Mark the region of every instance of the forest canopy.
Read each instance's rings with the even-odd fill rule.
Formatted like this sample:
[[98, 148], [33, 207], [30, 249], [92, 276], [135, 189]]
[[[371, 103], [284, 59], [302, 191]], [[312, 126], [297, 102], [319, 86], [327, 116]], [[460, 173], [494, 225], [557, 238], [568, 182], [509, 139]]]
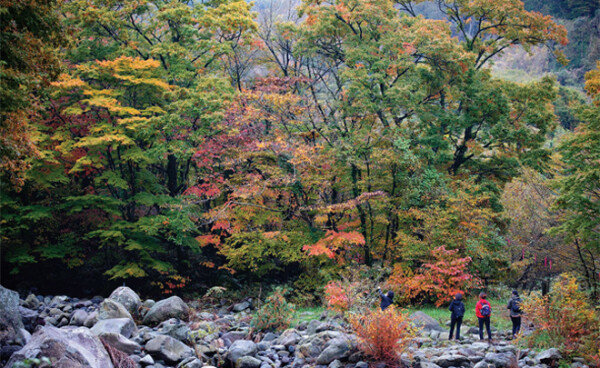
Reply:
[[[148, 294], [197, 293], [217, 285], [290, 284], [298, 301], [310, 303], [327, 284], [359, 266], [373, 271], [394, 290], [403, 290], [411, 302], [431, 302], [456, 290], [501, 282], [531, 288], [547, 285], [551, 277], [567, 270], [575, 272], [595, 298], [600, 290], [600, 65], [576, 59], [559, 10], [530, 1], [396, 0], [304, 0], [299, 2], [224, 0], [186, 1], [29, 0], [0, 2], [2, 112], [0, 225], [3, 282], [16, 288], [62, 289], [73, 294], [92, 294], [125, 282]], [[551, 66], [533, 78], [508, 78], [494, 66], [511, 64], [510, 56], [534, 54], [543, 49]], [[599, 17], [593, 2], [573, 1], [567, 20]], [[561, 70], [577, 70], [585, 79], [566, 78]]]

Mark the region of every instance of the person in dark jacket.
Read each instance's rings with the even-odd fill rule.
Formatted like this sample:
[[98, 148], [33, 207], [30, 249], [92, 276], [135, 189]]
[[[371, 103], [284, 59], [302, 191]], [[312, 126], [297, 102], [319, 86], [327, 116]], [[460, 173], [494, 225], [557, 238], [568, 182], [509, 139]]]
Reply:
[[394, 293], [390, 290], [386, 295], [382, 292], [380, 287], [378, 287], [377, 290], [381, 299], [381, 305], [380, 303], [381, 309], [382, 311], [386, 309], [391, 305], [393, 304]]
[[449, 309], [451, 312], [451, 322], [449, 336], [449, 340], [452, 340], [454, 329], [456, 326], [456, 340], [460, 340], [460, 330], [464, 315], [465, 311], [465, 307], [462, 301], [462, 293], [457, 293], [453, 300], [450, 304]]
[[521, 300], [517, 291], [513, 290], [511, 298], [508, 303], [507, 308], [510, 312], [510, 316], [512, 323], [512, 334], [513, 338], [516, 338], [516, 335], [520, 332], [522, 312], [521, 309]]

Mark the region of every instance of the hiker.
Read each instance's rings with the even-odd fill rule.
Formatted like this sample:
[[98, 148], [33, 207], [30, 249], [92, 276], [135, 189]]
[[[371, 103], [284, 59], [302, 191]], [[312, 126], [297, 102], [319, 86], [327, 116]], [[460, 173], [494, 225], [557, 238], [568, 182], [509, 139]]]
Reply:
[[393, 301], [394, 295], [393, 291], [389, 291], [386, 295], [382, 292], [380, 287], [378, 287], [377, 290], [381, 299], [381, 310], [383, 311], [393, 304]]
[[465, 311], [465, 307], [462, 301], [462, 293], [457, 293], [453, 300], [450, 304], [449, 309], [451, 312], [451, 322], [449, 336], [449, 340], [452, 340], [454, 328], [456, 327], [456, 340], [460, 340], [460, 330], [464, 315]]
[[481, 292], [479, 295], [479, 300], [476, 305], [476, 315], [478, 319], [479, 325], [479, 334], [480, 340], [483, 340], [484, 333], [483, 332], [483, 326], [485, 325], [487, 332], [488, 336], [488, 340], [491, 344], [492, 340], [492, 337], [490, 323], [490, 319], [492, 311], [490, 303], [486, 299], [487, 296], [485, 292]]
[[508, 303], [507, 308], [510, 312], [510, 316], [512, 323], [512, 333], [513, 339], [517, 337], [515, 336], [520, 332], [522, 312], [521, 307], [521, 300], [519, 296], [518, 291], [514, 290], [512, 293], [511, 298]]

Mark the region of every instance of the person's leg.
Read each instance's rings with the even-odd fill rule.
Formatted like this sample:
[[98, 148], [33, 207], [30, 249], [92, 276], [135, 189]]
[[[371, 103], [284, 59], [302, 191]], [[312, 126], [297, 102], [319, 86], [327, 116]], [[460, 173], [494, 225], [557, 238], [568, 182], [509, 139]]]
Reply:
[[457, 340], [460, 340], [460, 331], [462, 323], [463, 317], [458, 317], [456, 321], [456, 335], [455, 335]]
[[456, 320], [454, 317], [451, 317], [451, 322], [449, 336], [449, 340], [452, 340], [454, 328], [457, 321]]
[[519, 318], [511, 316], [512, 328], [512, 336], [514, 337], [516, 335], [517, 331], [517, 325], [518, 323], [517, 319]]
[[493, 340], [492, 339], [491, 329], [490, 316], [489, 316], [485, 318], [485, 324], [489, 340]]
[[514, 336], [515, 335], [519, 334], [521, 326], [521, 317], [519, 316], [520, 317], [516, 317], [516, 331], [514, 332]]
[[483, 334], [484, 318], [479, 318], [478, 316], [479, 333], [480, 340], [483, 340]]

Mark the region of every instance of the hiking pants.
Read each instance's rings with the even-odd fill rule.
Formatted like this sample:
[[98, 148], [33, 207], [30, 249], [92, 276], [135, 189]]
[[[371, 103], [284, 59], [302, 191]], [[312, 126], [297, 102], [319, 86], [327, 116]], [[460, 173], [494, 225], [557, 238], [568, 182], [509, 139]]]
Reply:
[[450, 341], [452, 339], [453, 335], [454, 328], [456, 327], [456, 340], [460, 339], [460, 330], [463, 319], [462, 315], [461, 317], [452, 317], [451, 320], [450, 330], [449, 337]]
[[516, 317], [512, 317], [511, 315], [512, 327], [512, 332], [513, 336], [517, 335], [520, 331], [521, 325], [521, 318], [520, 316]]
[[490, 324], [490, 316], [486, 316], [488, 317], [479, 318], [478, 316], [479, 328], [479, 336], [482, 341], [484, 337], [483, 329], [484, 323], [486, 328], [488, 336], [488, 339], [492, 339], [491, 329]]

